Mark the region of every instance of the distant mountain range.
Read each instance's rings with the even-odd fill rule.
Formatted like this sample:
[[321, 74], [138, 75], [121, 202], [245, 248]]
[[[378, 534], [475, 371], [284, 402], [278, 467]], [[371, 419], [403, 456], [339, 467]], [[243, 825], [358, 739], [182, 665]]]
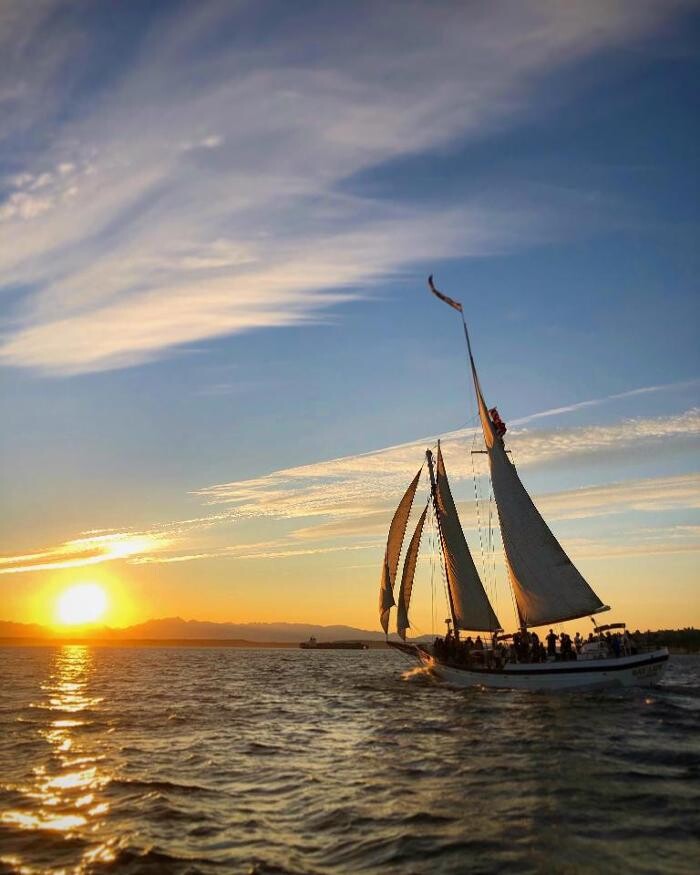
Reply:
[[62, 639], [75, 637], [106, 640], [202, 639], [215, 640], [238, 640], [265, 643], [299, 643], [313, 636], [320, 641], [331, 641], [361, 639], [367, 641], [384, 639], [383, 633], [341, 625], [326, 626], [300, 623], [221, 623], [191, 620], [176, 617], [149, 620], [143, 623], [120, 629], [105, 627], [68, 627], [60, 631], [34, 624], [26, 624], [0, 620], [0, 638]]
[[[313, 636], [319, 641], [336, 641], [361, 640], [369, 643], [370, 647], [383, 646], [384, 636], [382, 632], [365, 630], [344, 625], [327, 626], [299, 623], [223, 623], [189, 620], [176, 617], [149, 620], [143, 623], [121, 629], [86, 627], [67, 627], [61, 631], [35, 624], [27, 624], [0, 620], [0, 642], [12, 643], [71, 640], [125, 643], [131, 641], [154, 642], [161, 641], [173, 644], [201, 641], [205, 643], [226, 642], [226, 646], [242, 646], [255, 645], [266, 646], [298, 644]], [[655, 643], [667, 645], [674, 653], [700, 653], [700, 630], [690, 627], [682, 630], [660, 630], [645, 633], [653, 636]], [[430, 641], [433, 637], [424, 635], [412, 641]]]

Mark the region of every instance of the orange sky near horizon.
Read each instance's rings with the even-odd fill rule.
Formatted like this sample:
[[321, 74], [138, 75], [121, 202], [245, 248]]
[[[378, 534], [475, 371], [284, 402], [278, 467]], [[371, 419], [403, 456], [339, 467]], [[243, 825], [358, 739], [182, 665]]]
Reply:
[[[372, 563], [359, 567], [338, 567], [327, 562], [320, 566], [311, 556], [295, 560], [249, 563], [249, 574], [238, 572], [236, 583], [229, 579], [231, 567], [209, 572], [206, 587], [193, 582], [193, 567], [178, 569], [178, 580], [162, 572], [163, 566], [133, 566], [121, 560], [86, 569], [63, 569], [39, 575], [18, 575], [6, 595], [1, 619], [59, 627], [56, 605], [62, 593], [78, 584], [98, 584], [108, 596], [107, 611], [94, 626], [126, 627], [154, 618], [170, 616], [218, 622], [298, 622], [325, 625], [343, 624], [369, 630], [379, 631], [376, 607], [379, 572]], [[696, 558], [691, 554], [674, 558], [674, 599], [670, 601], [664, 581], [668, 563], [665, 556], [587, 560], [576, 563], [612, 610], [599, 618], [601, 622], [624, 621], [633, 629], [700, 627], [700, 607], [696, 598]], [[448, 610], [440, 582], [435, 588], [434, 617], [431, 607], [430, 559], [418, 564], [411, 616], [415, 635], [442, 631]], [[511, 597], [499, 568], [494, 607], [505, 628], [514, 629], [515, 619]], [[587, 629], [589, 621], [585, 618], [561, 626], [573, 631]]]

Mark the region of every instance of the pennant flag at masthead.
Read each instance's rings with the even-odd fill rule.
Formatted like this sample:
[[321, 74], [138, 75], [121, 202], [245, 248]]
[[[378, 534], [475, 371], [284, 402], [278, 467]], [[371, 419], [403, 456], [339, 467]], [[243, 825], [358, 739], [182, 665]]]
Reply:
[[464, 311], [461, 303], [449, 297], [437, 289], [434, 284], [432, 275], [430, 275], [428, 279], [429, 286], [432, 293], [441, 300], [453, 308], [461, 313]]

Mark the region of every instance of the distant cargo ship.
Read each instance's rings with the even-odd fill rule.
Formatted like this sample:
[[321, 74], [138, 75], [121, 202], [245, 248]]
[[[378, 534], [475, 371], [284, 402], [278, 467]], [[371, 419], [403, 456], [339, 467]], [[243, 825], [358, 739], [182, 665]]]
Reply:
[[300, 643], [300, 648], [305, 649], [337, 649], [360, 650], [364, 650], [368, 649], [368, 645], [360, 641], [347, 641], [325, 642], [318, 642], [316, 638], [312, 636], [308, 641]]

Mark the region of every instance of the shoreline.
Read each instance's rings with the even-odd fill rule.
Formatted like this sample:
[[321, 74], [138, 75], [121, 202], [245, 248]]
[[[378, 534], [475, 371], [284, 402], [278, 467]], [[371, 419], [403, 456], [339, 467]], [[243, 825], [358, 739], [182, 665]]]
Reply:
[[[68, 645], [86, 645], [99, 647], [177, 647], [212, 648], [271, 649], [300, 649], [301, 642], [263, 642], [238, 639], [198, 638], [135, 638], [121, 639], [78, 637], [44, 638], [37, 637], [0, 637], [0, 647], [48, 647]], [[369, 649], [387, 649], [387, 644], [383, 641], [368, 641], [360, 639], [352, 639], [353, 642], [358, 641], [367, 645]]]
[[[0, 647], [51, 647], [69, 645], [124, 648], [131, 647], [153, 648], [162, 647], [265, 649], [301, 649], [301, 642], [272, 642], [243, 639], [211, 638], [123, 638], [59, 637], [51, 638], [10, 636], [4, 637], [0, 636]], [[337, 643], [345, 642], [364, 643], [369, 650], [388, 649], [388, 645], [384, 640], [362, 639], [339, 639]], [[684, 647], [666, 645], [671, 656], [698, 655], [700, 650]]]

